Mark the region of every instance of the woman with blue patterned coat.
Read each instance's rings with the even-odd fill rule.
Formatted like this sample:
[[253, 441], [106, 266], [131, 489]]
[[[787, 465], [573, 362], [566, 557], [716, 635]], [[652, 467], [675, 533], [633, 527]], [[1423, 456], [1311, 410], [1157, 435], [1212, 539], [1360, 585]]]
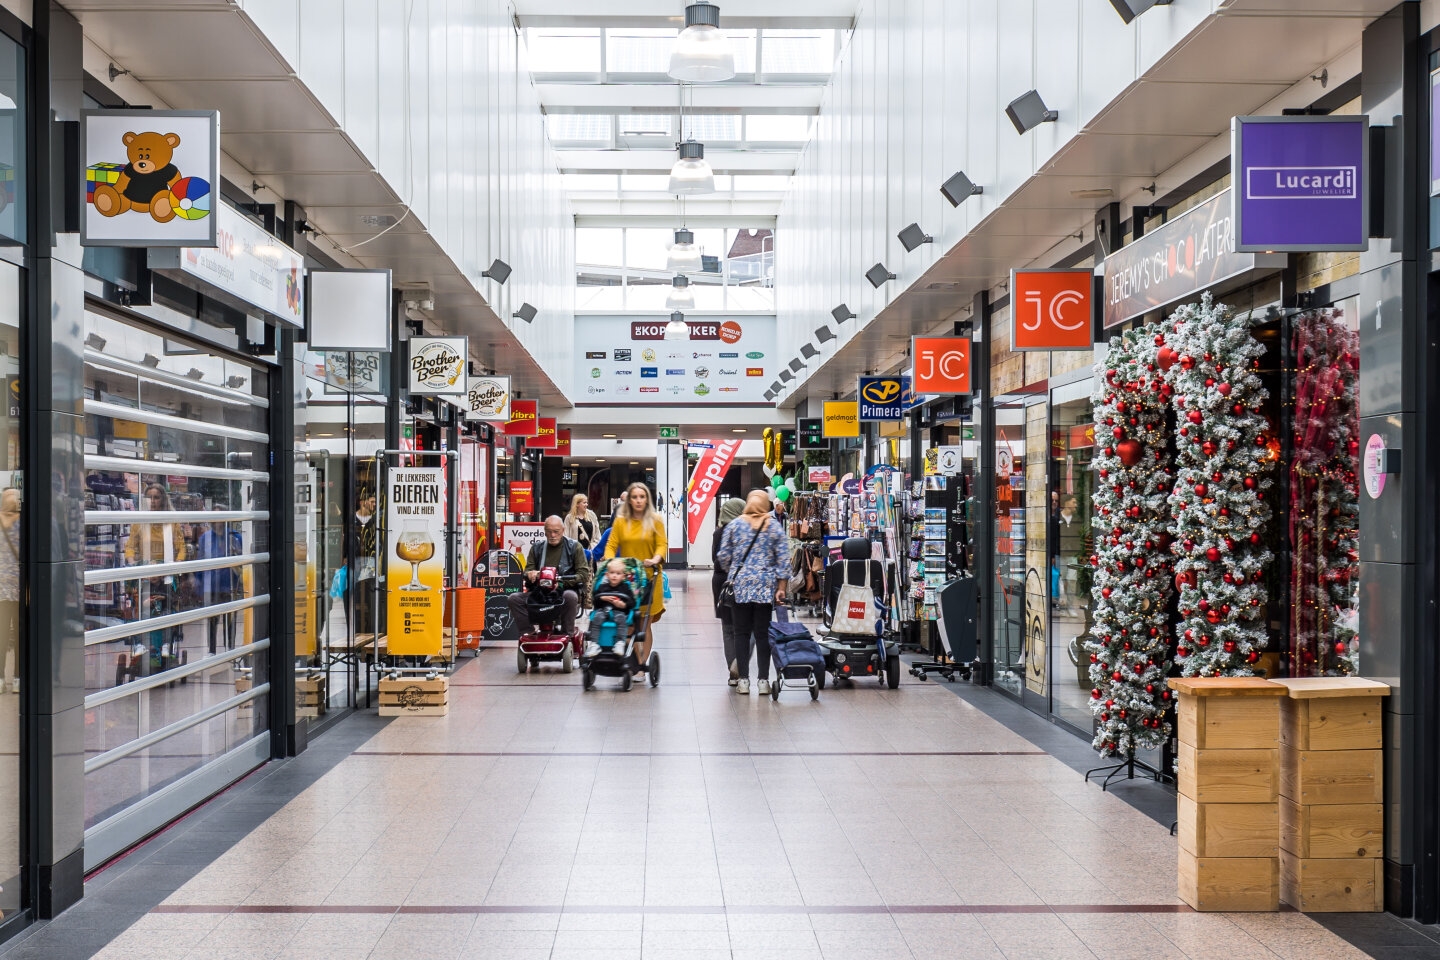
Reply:
[[768, 694], [771, 660], [768, 634], [774, 603], [784, 603], [790, 571], [788, 541], [783, 525], [772, 517], [769, 496], [765, 491], [755, 490], [747, 497], [745, 508], [738, 520], [725, 526], [717, 559], [728, 571], [734, 594], [733, 623], [738, 671], [737, 694], [749, 694], [749, 663], [752, 637], [757, 660], [758, 694]]

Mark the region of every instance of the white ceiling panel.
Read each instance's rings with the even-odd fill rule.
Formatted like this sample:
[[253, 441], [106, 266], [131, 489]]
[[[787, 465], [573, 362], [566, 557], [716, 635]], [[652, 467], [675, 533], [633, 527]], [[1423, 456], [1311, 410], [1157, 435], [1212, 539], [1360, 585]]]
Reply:
[[[159, 5], [120, 1], [114, 3], [66, 5], [82, 23], [86, 36], [111, 55], [120, 66], [136, 65], [136, 78], [145, 82], [160, 80], [271, 79], [287, 77], [288, 72], [267, 45], [231, 6], [211, 4], [194, 11], [178, 10], [171, 4]], [[158, 55], [157, 38], [173, 38], [173, 42], [159, 41], [164, 55]]]
[[335, 131], [335, 123], [304, 88], [289, 78], [270, 80], [253, 80], [241, 83], [230, 80], [151, 81], [147, 84], [167, 102], [208, 102], [221, 111], [223, 133], [232, 134], [262, 131], [275, 132], [277, 122], [285, 124], [284, 129], [294, 131]]

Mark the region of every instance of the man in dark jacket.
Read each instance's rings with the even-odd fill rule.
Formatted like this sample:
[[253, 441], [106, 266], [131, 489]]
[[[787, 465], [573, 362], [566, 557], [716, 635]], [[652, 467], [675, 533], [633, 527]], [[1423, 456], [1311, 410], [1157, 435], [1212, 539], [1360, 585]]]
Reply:
[[[573, 633], [579, 605], [579, 591], [589, 580], [590, 567], [584, 551], [575, 540], [565, 537], [563, 519], [553, 515], [545, 519], [545, 540], [532, 545], [527, 555], [525, 575], [527, 583], [534, 583], [543, 567], [554, 567], [564, 588], [561, 624], [564, 633]], [[515, 593], [506, 598], [519, 630], [523, 635], [532, 629], [525, 593]]]

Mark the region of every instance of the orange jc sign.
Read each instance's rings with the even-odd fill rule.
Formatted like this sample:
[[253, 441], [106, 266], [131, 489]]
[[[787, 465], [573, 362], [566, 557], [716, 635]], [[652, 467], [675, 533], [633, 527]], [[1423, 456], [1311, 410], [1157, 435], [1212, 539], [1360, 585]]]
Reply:
[[912, 338], [912, 355], [914, 362], [912, 389], [917, 396], [967, 394], [971, 392], [970, 339], [962, 337], [929, 337], [917, 336]]
[[1038, 269], [1011, 271], [1011, 351], [1089, 349], [1093, 346], [1094, 312], [1094, 277], [1092, 271], [1085, 269]]

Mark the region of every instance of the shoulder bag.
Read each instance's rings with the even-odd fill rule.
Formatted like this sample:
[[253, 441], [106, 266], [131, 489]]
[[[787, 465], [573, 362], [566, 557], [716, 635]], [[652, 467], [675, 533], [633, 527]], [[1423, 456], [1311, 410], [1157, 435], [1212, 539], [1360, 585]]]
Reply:
[[716, 606], [716, 616], [720, 616], [722, 610], [733, 610], [735, 603], [733, 580], [734, 575], [742, 569], [755, 545], [759, 535], [768, 525], [768, 518], [761, 526], [755, 529], [750, 542], [739, 563], [732, 567], [719, 591]]

